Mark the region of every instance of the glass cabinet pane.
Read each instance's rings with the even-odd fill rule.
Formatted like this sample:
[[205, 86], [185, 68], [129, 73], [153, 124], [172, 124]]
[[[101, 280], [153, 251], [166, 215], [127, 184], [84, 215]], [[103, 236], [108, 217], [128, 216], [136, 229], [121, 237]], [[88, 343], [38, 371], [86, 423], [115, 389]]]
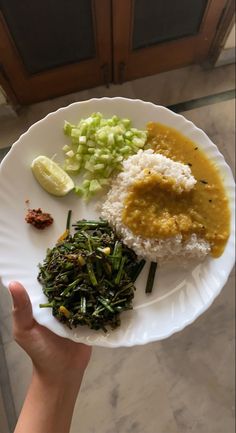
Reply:
[[39, 1], [27, 0], [0, 0], [0, 9], [6, 22], [13, 39], [27, 71], [32, 74], [91, 58], [95, 56], [95, 44], [91, 0], [43, 0]]
[[197, 34], [198, 32], [207, 3], [207, 0], [134, 0], [133, 34], [132, 47], [134, 50], [150, 46], [162, 42]]

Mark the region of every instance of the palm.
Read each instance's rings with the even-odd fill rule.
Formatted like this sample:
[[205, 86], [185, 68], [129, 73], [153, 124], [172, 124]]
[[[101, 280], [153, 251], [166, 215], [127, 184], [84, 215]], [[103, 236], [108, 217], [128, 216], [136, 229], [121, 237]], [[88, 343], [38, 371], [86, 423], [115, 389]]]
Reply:
[[58, 370], [63, 371], [67, 368], [73, 370], [84, 370], [88, 364], [91, 354], [91, 347], [78, 343], [76, 343], [65, 338], [61, 338], [50, 331], [46, 328], [34, 322], [34, 326], [30, 331], [30, 348], [24, 347], [32, 358], [34, 362], [42, 366], [47, 364], [48, 367], [50, 365], [53, 371]]
[[69, 340], [58, 336], [46, 328], [40, 325], [33, 319], [31, 302], [27, 293], [23, 286], [18, 283], [11, 283], [10, 288], [13, 297], [14, 305], [13, 318], [14, 316], [14, 332], [16, 340], [28, 354], [31, 358], [36, 368], [51, 378], [55, 377], [59, 379], [64, 373], [68, 376], [77, 374], [85, 369], [89, 361], [91, 354], [91, 347], [78, 343]]

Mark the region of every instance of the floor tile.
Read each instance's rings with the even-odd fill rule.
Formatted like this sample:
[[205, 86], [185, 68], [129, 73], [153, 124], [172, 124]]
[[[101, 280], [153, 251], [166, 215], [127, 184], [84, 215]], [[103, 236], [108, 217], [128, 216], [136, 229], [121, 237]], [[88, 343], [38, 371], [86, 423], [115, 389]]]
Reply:
[[186, 118], [194, 122], [196, 126], [204, 130], [210, 138], [217, 146], [235, 174], [235, 100], [230, 100], [203, 107], [182, 113]]
[[168, 397], [178, 429], [182, 433], [219, 433], [225, 432], [233, 433], [235, 416], [234, 409], [234, 382], [235, 324], [234, 311], [235, 299], [234, 272], [230, 278], [219, 297], [215, 301], [210, 309], [195, 322], [183, 331], [160, 343], [156, 349], [156, 356], [161, 366], [162, 374], [168, 386]]
[[9, 430], [7, 418], [6, 418], [4, 405], [1, 393], [1, 389], [0, 391], [0, 431], [4, 433], [10, 433]]
[[137, 98], [163, 105], [169, 105], [219, 92], [235, 88], [235, 78], [234, 65], [230, 65], [214, 69], [206, 70], [197, 65], [193, 65], [188, 67], [170, 71], [118, 85], [111, 84], [109, 88], [102, 86], [63, 96], [22, 108], [17, 118], [0, 119], [0, 148], [6, 147], [12, 145], [19, 137], [24, 132], [34, 123], [45, 116], [50, 112], [76, 101], [80, 101], [96, 97], [109, 96], [107, 97], [121, 96], [129, 98]]
[[11, 315], [12, 303], [10, 295], [7, 289], [0, 284], [0, 321], [1, 339], [3, 343], [6, 343], [12, 341], [12, 319]]
[[23, 404], [28, 386], [30, 381], [32, 368], [31, 366], [31, 362], [29, 358], [20, 346], [13, 341], [4, 344], [5, 354], [8, 366], [10, 378], [10, 382], [16, 410], [17, 415], [19, 415], [21, 408]]
[[198, 98], [212, 94], [235, 88], [235, 76], [234, 65], [225, 66], [225, 67], [206, 70], [197, 65], [193, 65], [188, 67], [166, 72], [137, 80], [131, 82], [132, 87], [136, 97], [162, 105], [170, 105]]
[[85, 433], [95, 432], [112, 433], [179, 433], [176, 422], [170, 409], [167, 392], [168, 386], [160, 371], [159, 364], [154, 352], [154, 344], [141, 347], [127, 348], [111, 350], [99, 348], [95, 348], [91, 362], [80, 394], [77, 403], [72, 424], [71, 433], [76, 433], [80, 430]]

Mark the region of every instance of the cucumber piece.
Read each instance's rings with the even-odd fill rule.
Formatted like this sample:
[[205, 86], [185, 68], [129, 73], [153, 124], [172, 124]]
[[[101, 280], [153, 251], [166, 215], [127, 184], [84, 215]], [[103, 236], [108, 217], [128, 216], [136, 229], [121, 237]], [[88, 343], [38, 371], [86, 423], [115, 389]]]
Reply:
[[90, 192], [95, 193], [100, 190], [102, 189], [102, 188], [98, 180], [97, 179], [93, 179], [93, 181], [92, 179], [90, 183], [89, 190]]
[[109, 183], [110, 176], [122, 169], [122, 161], [145, 146], [147, 135], [146, 131], [140, 130], [132, 127], [130, 119], [122, 119], [115, 115], [107, 119], [103, 117], [101, 113], [92, 113], [87, 119], [81, 119], [77, 125], [72, 124], [65, 122], [64, 127], [64, 131], [71, 139], [71, 145], [66, 145], [62, 148], [66, 155], [65, 170], [76, 172], [80, 170], [84, 170], [84, 176], [89, 183], [78, 187], [79, 194], [86, 198], [90, 198], [96, 191], [101, 189], [105, 185]]

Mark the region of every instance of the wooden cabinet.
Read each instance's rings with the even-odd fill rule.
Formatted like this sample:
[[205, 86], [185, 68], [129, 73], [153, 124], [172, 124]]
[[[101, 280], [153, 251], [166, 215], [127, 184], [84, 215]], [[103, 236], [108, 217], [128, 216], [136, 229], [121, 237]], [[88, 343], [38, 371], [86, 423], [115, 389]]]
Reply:
[[0, 83], [10, 98], [22, 105], [111, 82], [118, 83], [194, 63], [200, 63], [207, 58], [221, 18], [227, 6], [233, 0], [69, 0], [43, 0], [39, 2], [28, 0], [0, 0]]

